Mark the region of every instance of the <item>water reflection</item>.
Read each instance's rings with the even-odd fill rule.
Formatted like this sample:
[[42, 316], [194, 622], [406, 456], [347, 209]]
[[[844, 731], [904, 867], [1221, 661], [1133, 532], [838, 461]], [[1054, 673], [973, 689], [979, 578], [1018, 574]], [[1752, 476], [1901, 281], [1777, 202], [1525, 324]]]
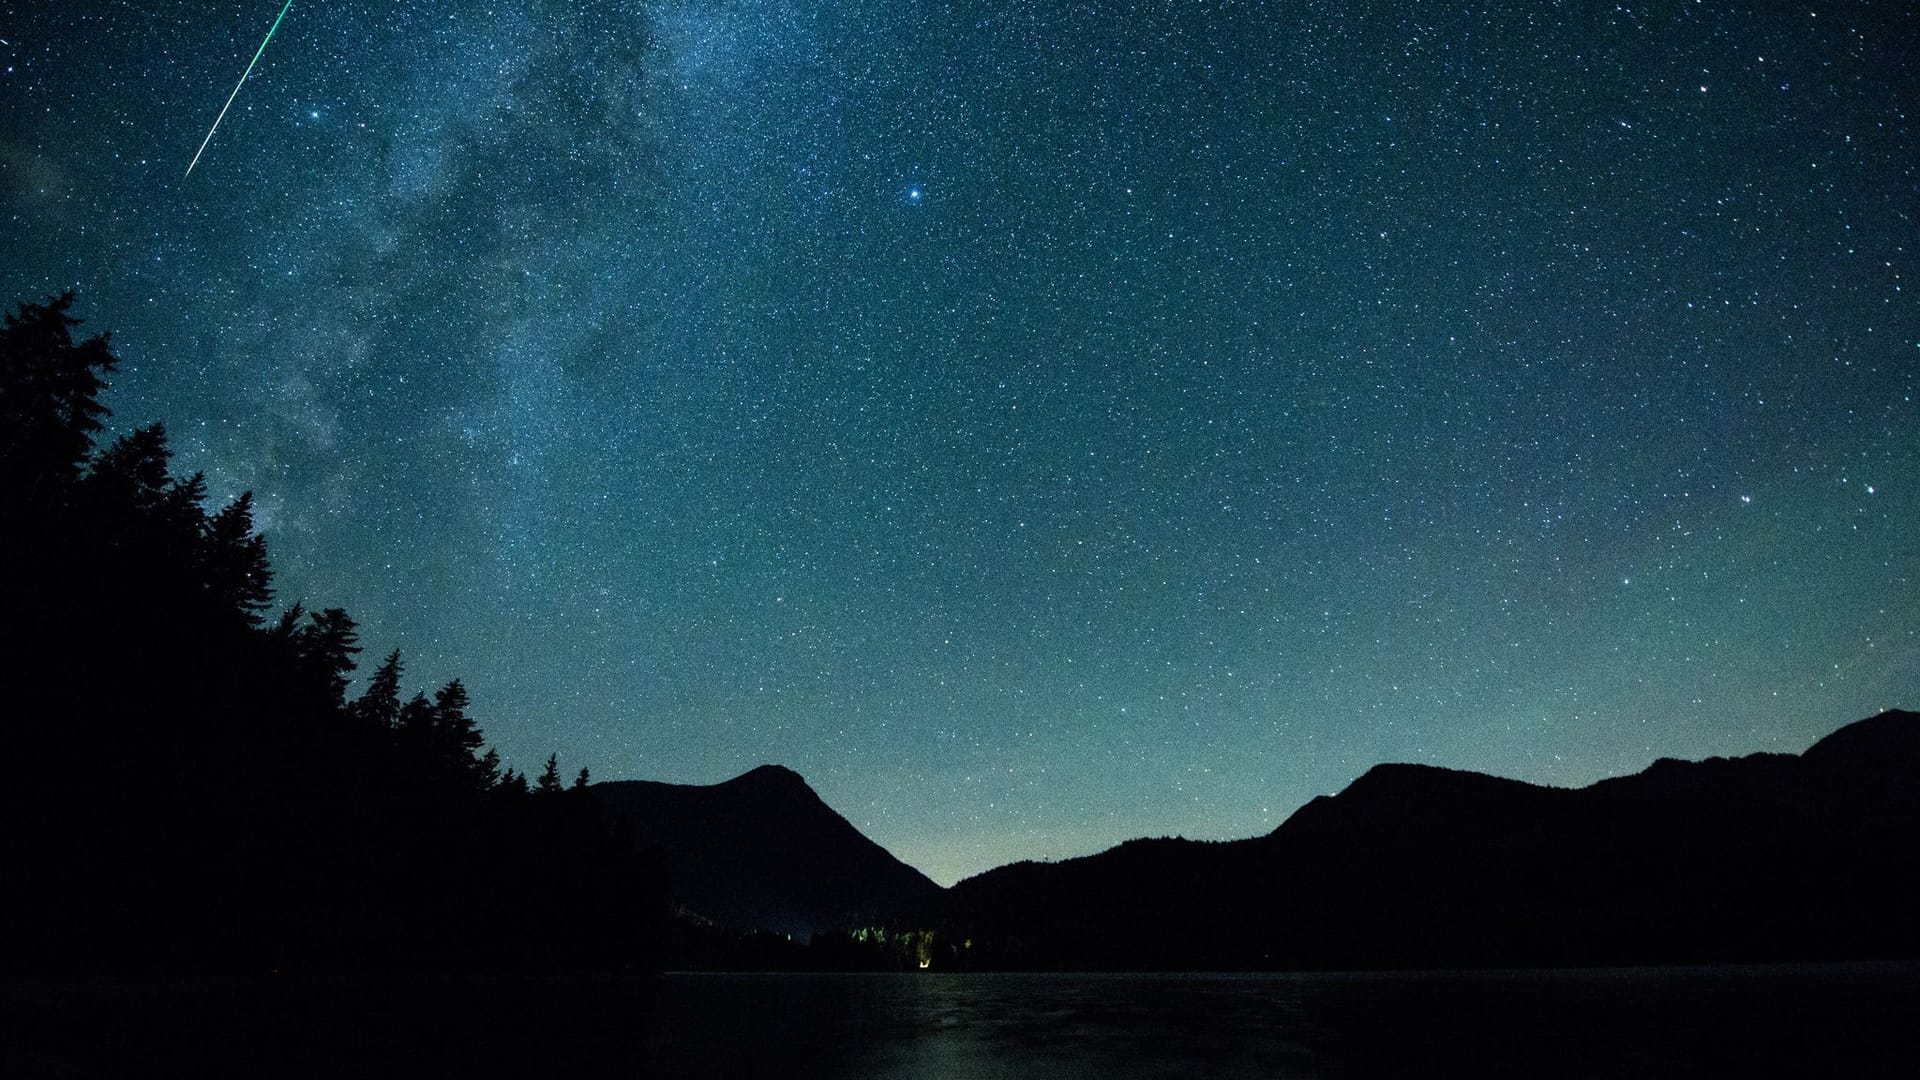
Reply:
[[649, 1064], [679, 1075], [785, 1071], [827, 1076], [1113, 1078], [1122, 1077], [1312, 1077], [1406, 1075], [1678, 1076], [1740, 1072], [1771, 1075], [1792, 1067], [1857, 1075], [1901, 1075], [1920, 1045], [1908, 1019], [1920, 1011], [1920, 979], [1911, 968], [1773, 968], [1571, 972], [1253, 976], [1216, 975], [670, 976], [658, 983], [658, 1037], [648, 1040]]
[[1115, 1080], [1140, 1077], [1621, 1076], [1786, 1075], [1907, 1076], [1920, 1053], [1920, 966], [1882, 966], [1557, 972], [1263, 976], [1211, 975], [797, 975], [691, 974], [635, 979], [452, 979], [0, 981], [0, 1076], [333, 1076], [352, 1075], [1012, 1078]]

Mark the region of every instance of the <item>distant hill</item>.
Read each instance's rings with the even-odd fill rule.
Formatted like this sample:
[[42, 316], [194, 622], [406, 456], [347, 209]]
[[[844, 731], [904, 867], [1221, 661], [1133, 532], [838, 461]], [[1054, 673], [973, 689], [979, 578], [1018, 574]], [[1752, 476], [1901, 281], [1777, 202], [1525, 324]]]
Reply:
[[1689, 763], [1663, 759], [1641, 773], [1572, 791], [1418, 765], [1378, 765], [1336, 796], [1314, 799], [1267, 836], [1234, 842], [1134, 841], [1095, 856], [1049, 864], [1019, 863], [964, 880], [948, 892], [950, 918], [983, 945], [982, 960], [1015, 967], [1196, 968], [1392, 967], [1735, 961], [1920, 955], [1920, 714], [1891, 711], [1840, 729], [1800, 755], [1766, 754]]
[[[1336, 795], [1314, 799], [1265, 836], [1226, 842], [1142, 838], [1082, 859], [1002, 866], [943, 890], [860, 834], [790, 770], [769, 765], [712, 787], [617, 781], [590, 788], [610, 814], [630, 821], [636, 846], [664, 853], [675, 901], [694, 918], [736, 931], [773, 931], [781, 948], [742, 951], [710, 936], [679, 958], [694, 966], [820, 966], [846, 962], [784, 941], [868, 926], [938, 931], [932, 953], [944, 965], [1053, 969], [1253, 969], [1514, 966], [1920, 957], [1920, 713], [1890, 712], [1841, 728], [1799, 755], [1765, 754], [1691, 762], [1663, 759], [1637, 774], [1566, 790], [1425, 765], [1377, 765]], [[851, 947], [831, 933], [828, 949]]]
[[632, 781], [598, 783], [589, 788], [610, 815], [630, 822], [636, 847], [657, 847], [665, 856], [673, 900], [694, 915], [729, 927], [771, 931], [804, 939], [818, 931], [922, 923], [932, 918], [940, 906], [941, 889], [920, 872], [899, 861], [825, 804], [797, 773], [770, 764], [719, 784], [701, 786]]

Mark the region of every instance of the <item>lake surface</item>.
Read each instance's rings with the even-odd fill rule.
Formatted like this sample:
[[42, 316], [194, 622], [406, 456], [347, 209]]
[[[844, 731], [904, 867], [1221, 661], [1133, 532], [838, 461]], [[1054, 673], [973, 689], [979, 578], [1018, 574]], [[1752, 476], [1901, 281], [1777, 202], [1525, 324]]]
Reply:
[[736, 1076], [1011, 1078], [1486, 1076], [1623, 1077], [1777, 1075], [1909, 1076], [1920, 1061], [1920, 968], [1906, 965], [1347, 975], [904, 975], [676, 974], [647, 979], [17, 980], [0, 983], [0, 1076], [363, 1075], [370, 1071], [419, 1075]]

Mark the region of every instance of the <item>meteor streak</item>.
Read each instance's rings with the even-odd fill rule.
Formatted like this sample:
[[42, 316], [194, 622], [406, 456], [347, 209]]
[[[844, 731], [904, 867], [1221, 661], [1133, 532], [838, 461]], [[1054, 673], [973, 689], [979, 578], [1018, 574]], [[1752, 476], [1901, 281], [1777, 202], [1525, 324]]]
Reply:
[[259, 47], [226, 101], [186, 170], [186, 176], [190, 176], [227, 112], [262, 55], [281, 22], [292, 5], [293, 0], [286, 0], [285, 4], [276, 18]]

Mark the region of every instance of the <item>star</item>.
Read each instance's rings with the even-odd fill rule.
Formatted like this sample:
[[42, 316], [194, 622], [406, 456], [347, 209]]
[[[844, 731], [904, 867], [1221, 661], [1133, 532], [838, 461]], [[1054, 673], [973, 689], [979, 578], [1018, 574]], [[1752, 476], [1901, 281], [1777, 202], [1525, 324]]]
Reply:
[[[1185, 3], [1129, 24], [952, 19], [877, 0], [846, 0], [830, 19], [772, 19], [736, 4], [464, 5], [455, 21], [420, 5], [343, 0], [291, 12], [183, 190], [139, 163], [192, 151], [266, 28], [259, 7], [227, 4], [197, 20], [131, 20], [110, 0], [13, 6], [9, 118], [0, 303], [76, 288], [79, 315], [124, 351], [107, 435], [158, 419], [175, 435], [176, 471], [205, 473], [213, 502], [256, 491], [282, 597], [351, 611], [368, 657], [399, 647], [423, 684], [464, 678], [489, 739], [521, 771], [557, 752], [601, 777], [706, 782], [780, 762], [873, 816], [880, 842], [943, 881], [1037, 853], [1082, 854], [1137, 835], [1248, 836], [1378, 761], [1410, 759], [1569, 785], [1675, 758], [1785, 747], [1920, 692], [1913, 665], [1821, 680], [1861, 626], [1910, 646], [1919, 628], [1886, 568], [1912, 565], [1920, 419], [1912, 382], [1920, 315], [1896, 290], [1920, 276], [1907, 207], [1916, 142], [1886, 103], [1920, 99], [1897, 38], [1824, 18], [1799, 27], [1783, 67], [1772, 20], [1738, 10], [1617, 33], [1606, 5], [1542, 5], [1537, 20], [1475, 23], [1474, 62], [1406, 42], [1394, 21], [1353, 23], [1339, 39]], [[1697, 675], [1671, 645], [1680, 630], [1721, 637], [1719, 695], [1689, 704]], [[1205, 813], [1159, 795], [1188, 769], [1218, 785]], [[296, 128], [297, 139], [244, 123], [248, 103]], [[1393, 80], [1374, 81], [1366, 56], [1393, 57]], [[1784, 106], [1786, 79], [1820, 108]]]

